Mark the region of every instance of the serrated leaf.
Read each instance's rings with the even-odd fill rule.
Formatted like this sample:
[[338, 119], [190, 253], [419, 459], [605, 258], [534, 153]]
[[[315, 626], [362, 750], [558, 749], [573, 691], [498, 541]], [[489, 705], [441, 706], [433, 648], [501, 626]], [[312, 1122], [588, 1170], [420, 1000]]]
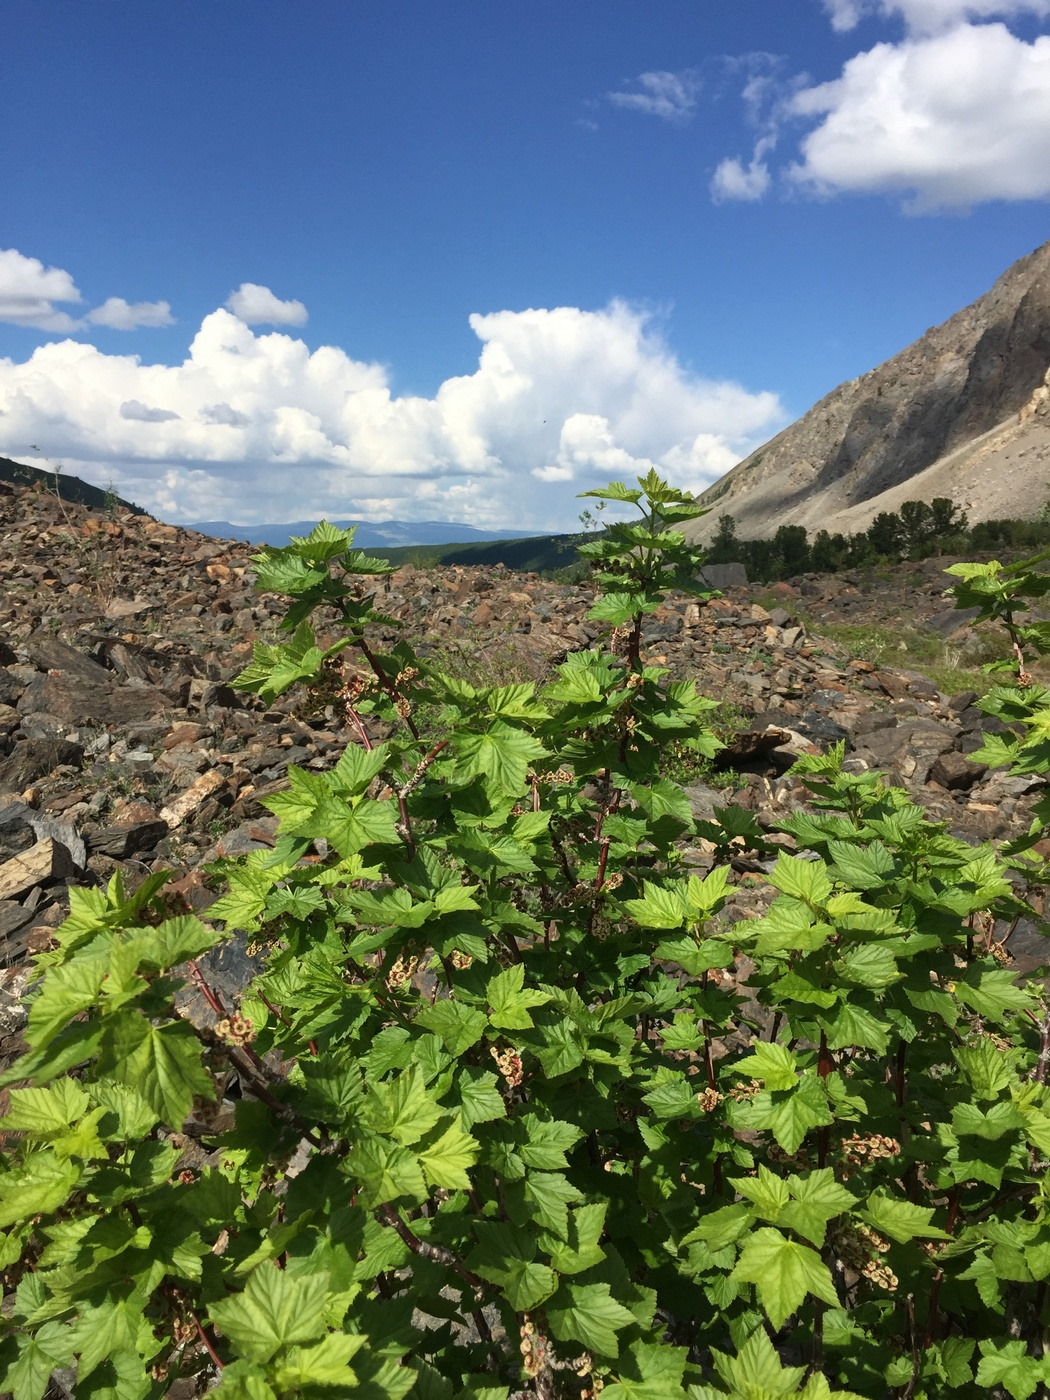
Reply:
[[815, 1251], [788, 1239], [778, 1230], [769, 1227], [756, 1230], [745, 1242], [740, 1259], [730, 1275], [730, 1281], [750, 1282], [756, 1286], [760, 1303], [775, 1328], [780, 1328], [789, 1316], [798, 1310], [809, 1293], [832, 1306], [838, 1306], [838, 1299], [829, 1270]]
[[822, 905], [832, 893], [832, 883], [825, 867], [821, 861], [804, 860], [781, 852], [768, 881], [784, 893], [809, 905]]
[[469, 1190], [471, 1183], [466, 1170], [476, 1162], [480, 1147], [470, 1134], [466, 1132], [457, 1116], [446, 1130], [434, 1144], [419, 1153], [419, 1159], [426, 1177], [433, 1185], [450, 1190]]
[[292, 1275], [267, 1261], [251, 1271], [244, 1292], [211, 1304], [208, 1309], [211, 1321], [227, 1336], [239, 1355], [256, 1362], [267, 1362], [282, 1346], [313, 1341], [325, 1331], [324, 1313], [329, 1277], [326, 1272]]
[[617, 1333], [634, 1322], [634, 1315], [612, 1297], [609, 1283], [576, 1284], [563, 1281], [556, 1295], [546, 1307], [547, 1316], [553, 1335], [560, 1341], [581, 1343], [585, 1348], [601, 1356], [616, 1358], [619, 1350]]
[[1015, 975], [1006, 969], [991, 969], [973, 964], [956, 983], [955, 995], [979, 1015], [998, 1022], [1008, 1019], [1008, 1014], [1032, 1008], [1034, 1004], [1031, 994], [1016, 985]]
[[32, 1334], [16, 1334], [11, 1340], [17, 1351], [16, 1357], [6, 1368], [0, 1367], [0, 1393], [8, 1393], [16, 1400], [42, 1400], [47, 1390], [51, 1375], [56, 1368], [68, 1366], [72, 1360], [74, 1348], [69, 1329], [63, 1324], [56, 1322], [46, 1322]]
[[456, 777], [462, 781], [481, 776], [493, 790], [509, 797], [519, 795], [525, 788], [528, 767], [546, 756], [546, 750], [537, 739], [498, 719], [482, 734], [468, 734], [456, 742]]
[[497, 1285], [516, 1311], [530, 1311], [551, 1296], [557, 1287], [557, 1277], [551, 1268], [536, 1261], [536, 1242], [532, 1237], [503, 1223], [487, 1222], [477, 1226], [477, 1244], [467, 1261], [468, 1267], [482, 1278]]
[[944, 1239], [951, 1238], [942, 1230], [929, 1224], [935, 1210], [917, 1205], [904, 1199], [891, 1197], [884, 1191], [878, 1190], [868, 1196], [865, 1208], [857, 1213], [880, 1233], [900, 1243], [906, 1243], [915, 1238]]
[[753, 1044], [751, 1053], [731, 1067], [733, 1073], [760, 1080], [770, 1090], [780, 1090], [793, 1089], [798, 1083], [797, 1059], [794, 1053], [786, 1047], [773, 1043], [757, 1041]]
[[439, 1036], [450, 1054], [458, 1058], [481, 1039], [486, 1027], [488, 1019], [483, 1011], [451, 999], [443, 999], [423, 1007], [417, 1014], [416, 1021]]
[[89, 1102], [88, 1095], [76, 1081], [65, 1078], [46, 1088], [15, 1089], [10, 1092], [10, 1111], [0, 1122], [0, 1129], [19, 1131], [43, 1138], [53, 1137], [65, 1132], [86, 1112]]
[[214, 1081], [202, 1064], [202, 1047], [188, 1024], [182, 1021], [170, 1022], [157, 1027], [137, 1012], [120, 1016], [109, 1030], [99, 1067], [101, 1072], [134, 1089], [143, 1096], [162, 1121], [177, 1129], [181, 1129], [195, 1096], [211, 1101], [215, 1096]]
[[544, 1005], [550, 1001], [550, 993], [524, 989], [525, 964], [517, 963], [510, 968], [494, 976], [488, 983], [486, 994], [490, 1008], [489, 1021], [493, 1026], [503, 1029], [528, 1029], [533, 1027], [534, 1023], [529, 1013], [530, 1008]]
[[1044, 1358], [1036, 1359], [1028, 1354], [1027, 1344], [1022, 1340], [980, 1341], [982, 1356], [977, 1368], [976, 1379], [978, 1385], [988, 1388], [1003, 1386], [1014, 1400], [1028, 1400], [1040, 1384], [1050, 1380], [1050, 1371]]
[[418, 1141], [435, 1126], [442, 1115], [443, 1109], [428, 1095], [421, 1069], [418, 1064], [400, 1074], [391, 1082], [371, 1085], [364, 1116], [375, 1131], [391, 1137], [404, 1146], [410, 1146]]
[[0, 1228], [26, 1220], [38, 1214], [48, 1214], [64, 1204], [80, 1179], [82, 1169], [70, 1160], [61, 1160], [50, 1151], [43, 1150], [27, 1154], [17, 1171], [0, 1174]]
[[519, 1145], [518, 1152], [525, 1165], [544, 1170], [558, 1171], [568, 1166], [565, 1154], [583, 1137], [583, 1131], [570, 1123], [542, 1120], [532, 1113], [520, 1121], [525, 1128], [526, 1140]]

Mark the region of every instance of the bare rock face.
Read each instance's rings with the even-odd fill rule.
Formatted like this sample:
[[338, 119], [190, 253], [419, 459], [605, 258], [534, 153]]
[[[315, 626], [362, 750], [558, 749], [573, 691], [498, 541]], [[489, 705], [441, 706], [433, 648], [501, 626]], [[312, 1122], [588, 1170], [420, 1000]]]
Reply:
[[719, 513], [733, 514], [741, 537], [764, 538], [786, 523], [844, 531], [864, 529], [879, 510], [897, 510], [902, 500], [947, 496], [967, 506], [971, 520], [1035, 513], [1047, 495], [1042, 463], [1050, 459], [1050, 419], [1047, 414], [1045, 378], [1050, 362], [1050, 246], [1049, 242], [1008, 269], [989, 292], [877, 368], [838, 387], [801, 418], [737, 466], [700, 498], [714, 513], [694, 529], [702, 537], [710, 534]]

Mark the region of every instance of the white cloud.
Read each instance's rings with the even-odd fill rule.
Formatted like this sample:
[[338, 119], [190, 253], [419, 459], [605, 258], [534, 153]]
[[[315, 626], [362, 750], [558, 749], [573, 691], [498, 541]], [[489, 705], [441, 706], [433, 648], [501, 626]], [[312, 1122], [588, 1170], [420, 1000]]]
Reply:
[[110, 297], [100, 306], [89, 312], [85, 319], [88, 323], [116, 330], [127, 331], [142, 327], [161, 327], [173, 324], [170, 305], [167, 301], [129, 303], [123, 297]]
[[577, 491], [656, 466], [686, 488], [701, 489], [784, 422], [783, 408], [774, 393], [753, 393], [735, 383], [702, 379], [685, 370], [639, 312], [617, 302], [599, 312], [567, 307], [474, 315], [469, 320], [482, 345], [476, 370], [445, 381], [431, 398], [393, 396], [382, 366], [356, 361], [335, 346], [314, 349], [284, 333], [256, 334], [225, 309], [206, 316], [183, 364], [159, 366], [69, 340], [40, 347], [23, 363], [0, 360], [0, 451], [19, 458], [36, 442], [46, 456], [91, 479], [114, 480], [122, 494], [170, 518], [256, 521], [305, 518], [311, 515], [434, 518], [535, 529], [572, 527], [578, 515]]
[[701, 84], [696, 69], [687, 69], [680, 72], [656, 71], [644, 72], [634, 81], [638, 90], [609, 92], [606, 96], [610, 102], [619, 107], [660, 117], [671, 122], [686, 122], [694, 113]]
[[797, 185], [818, 193], [853, 192], [903, 193], [914, 210], [969, 206], [979, 201], [1045, 198], [1050, 196], [1050, 36], [1037, 37], [1031, 44], [1016, 37], [1003, 24], [962, 25], [940, 34], [880, 45], [849, 60], [840, 79], [798, 92], [791, 103], [795, 115], [822, 120], [801, 142], [802, 160], [788, 174]]
[[262, 324], [300, 326], [308, 321], [308, 313], [304, 304], [297, 300], [281, 300], [267, 287], [246, 281], [227, 299], [226, 306], [235, 316], [248, 325]]
[[1029, 14], [1044, 16], [1050, 13], [1050, 0], [824, 0], [825, 8], [831, 18], [833, 28], [840, 32], [851, 30], [868, 14], [880, 14], [885, 17], [900, 16], [909, 29], [920, 32], [943, 30], [971, 20]]
[[0, 250], [0, 321], [47, 331], [63, 332], [75, 329], [78, 324], [67, 313], [56, 308], [55, 303], [76, 304], [83, 300], [69, 272], [58, 268], [46, 266], [38, 259], [25, 256], [15, 249]]
[[759, 141], [752, 159], [746, 166], [741, 160], [733, 158], [724, 159], [717, 167], [710, 183], [710, 192], [715, 203], [734, 201], [754, 202], [764, 197], [770, 187], [772, 178], [769, 167], [764, 157], [773, 144], [768, 141]]

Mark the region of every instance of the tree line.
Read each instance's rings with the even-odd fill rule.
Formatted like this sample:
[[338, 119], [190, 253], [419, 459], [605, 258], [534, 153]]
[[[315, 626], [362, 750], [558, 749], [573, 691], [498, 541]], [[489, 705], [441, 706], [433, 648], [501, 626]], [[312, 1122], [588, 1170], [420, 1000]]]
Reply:
[[827, 573], [869, 565], [975, 552], [992, 552], [1006, 548], [1037, 549], [1050, 545], [1050, 519], [1028, 520], [1009, 518], [986, 521], [970, 526], [966, 513], [949, 498], [936, 498], [931, 501], [905, 501], [898, 512], [880, 512], [866, 531], [848, 535], [820, 530], [811, 539], [804, 525], [783, 525], [768, 539], [739, 539], [735, 520], [731, 514], [722, 514], [708, 554], [709, 563], [741, 562], [753, 581], [770, 582], [808, 572]]

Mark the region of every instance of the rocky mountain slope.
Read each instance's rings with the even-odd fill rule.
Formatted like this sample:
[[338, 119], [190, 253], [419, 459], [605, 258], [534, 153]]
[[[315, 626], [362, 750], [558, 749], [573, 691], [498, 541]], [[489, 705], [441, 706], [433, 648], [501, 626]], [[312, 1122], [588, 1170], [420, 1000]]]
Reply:
[[[289, 765], [326, 770], [351, 740], [337, 705], [306, 707], [292, 694], [269, 708], [229, 687], [257, 639], [272, 639], [282, 604], [254, 591], [250, 552], [122, 509], [101, 511], [63, 502], [49, 491], [0, 485], [0, 884], [0, 1064], [17, 1046], [32, 952], [44, 949], [68, 910], [68, 887], [103, 883], [118, 870], [132, 888], [152, 869], [175, 869], [174, 894], [199, 911], [215, 899], [219, 883], [203, 869], [211, 860], [273, 843], [275, 823], [261, 801], [285, 784]], [[943, 599], [942, 561], [925, 561], [875, 585], [858, 577], [808, 577], [774, 586], [772, 599], [744, 586], [704, 605], [676, 595], [646, 623], [646, 654], [730, 705], [735, 718], [721, 776], [681, 775], [698, 816], [710, 818], [716, 806], [734, 802], [755, 812], [766, 829], [805, 802], [804, 790], [787, 772], [796, 755], [844, 739], [853, 770], [882, 769], [950, 828], [974, 843], [1026, 830], [1042, 780], [991, 773], [966, 757], [999, 722], [980, 716], [971, 690], [948, 697], [919, 672], [848, 655], [799, 623], [799, 613], [836, 623], [911, 618], [950, 634], [966, 624]], [[544, 676], [568, 651], [591, 645], [599, 629], [585, 617], [595, 595], [591, 586], [562, 584], [495, 566], [422, 571], [405, 566], [380, 582], [380, 604], [422, 653], [481, 684]], [[773, 893], [762, 881], [763, 856], [741, 848], [734, 863], [743, 909]], [[1044, 962], [1043, 941], [1033, 925], [994, 929], [1020, 967]], [[233, 990], [248, 975], [243, 950], [231, 944], [210, 971], [217, 984]], [[713, 849], [700, 840], [688, 857], [702, 866]]]
[[879, 511], [897, 511], [902, 501], [945, 496], [964, 506], [972, 522], [1004, 516], [1034, 517], [1050, 495], [1050, 378], [1050, 246], [1049, 242], [1008, 269], [989, 292], [877, 368], [838, 387], [800, 419], [730, 471], [701, 498], [713, 513], [696, 527], [700, 538], [710, 534], [719, 513], [733, 514], [741, 538], [767, 538], [783, 523], [847, 533], [865, 529]]

